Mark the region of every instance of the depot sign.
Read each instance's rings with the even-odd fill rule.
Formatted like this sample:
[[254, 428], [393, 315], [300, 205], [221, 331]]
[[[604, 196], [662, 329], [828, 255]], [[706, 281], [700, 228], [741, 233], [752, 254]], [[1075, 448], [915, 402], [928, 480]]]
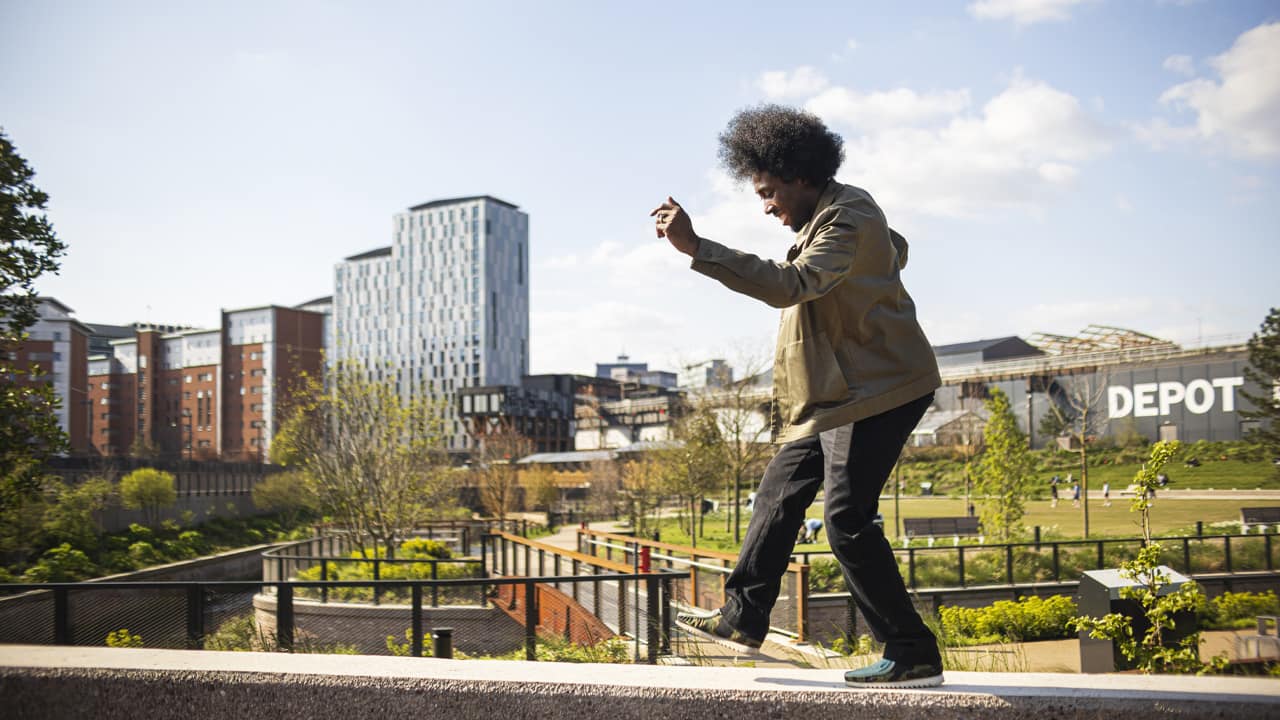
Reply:
[[1109, 418], [1167, 416], [1175, 406], [1184, 405], [1188, 411], [1194, 414], [1206, 414], [1219, 402], [1222, 412], [1235, 412], [1235, 388], [1242, 386], [1244, 381], [1241, 376], [1221, 378], [1193, 380], [1186, 384], [1176, 381], [1134, 384], [1131, 388], [1126, 386], [1108, 386]]

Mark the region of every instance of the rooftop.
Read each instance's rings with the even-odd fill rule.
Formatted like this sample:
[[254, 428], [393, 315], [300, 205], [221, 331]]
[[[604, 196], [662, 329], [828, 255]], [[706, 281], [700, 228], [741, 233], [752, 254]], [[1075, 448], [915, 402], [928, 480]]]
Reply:
[[519, 209], [517, 205], [510, 203], [489, 195], [478, 195], [474, 196], [470, 196], [430, 201], [410, 207], [410, 211], [417, 211], [430, 209], [442, 206], [451, 205], [480, 200], [486, 200], [513, 209]]

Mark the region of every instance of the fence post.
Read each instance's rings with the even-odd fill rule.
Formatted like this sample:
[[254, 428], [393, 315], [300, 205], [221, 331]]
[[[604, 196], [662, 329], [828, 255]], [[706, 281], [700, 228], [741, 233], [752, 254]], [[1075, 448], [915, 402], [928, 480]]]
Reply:
[[538, 609], [536, 583], [528, 579], [524, 584], [525, 588], [525, 632], [526, 660], [536, 661], [536, 631], [538, 620]]
[[958, 564], [959, 584], [961, 588], [966, 587], [964, 550], [964, 546], [957, 546], [958, 554]]
[[916, 589], [916, 575], [915, 552], [915, 547], [908, 547], [908, 564], [909, 586], [912, 590]]
[[63, 587], [58, 587], [53, 589], [54, 599], [54, 617], [55, 643], [59, 645], [73, 645], [73, 640], [69, 616], [69, 588]]
[[660, 640], [659, 633], [661, 621], [659, 614], [659, 576], [650, 574], [645, 580], [646, 586], [646, 626], [647, 656], [648, 664], [655, 665], [659, 656]]
[[1227, 535], [1224, 535], [1224, 551], [1225, 569], [1228, 574], [1233, 572], [1232, 564], [1231, 543], [1231, 536]]
[[672, 583], [671, 579], [667, 577], [662, 577], [662, 625], [661, 648], [662, 652], [666, 654], [671, 654], [671, 647], [670, 643], [672, 624], [672, 607], [671, 603], [672, 595]]
[[1015, 585], [1014, 572], [1014, 558], [1013, 545], [1009, 543], [1006, 547], [1006, 571], [1007, 581], [1009, 585]]
[[[321, 559], [321, 568], [322, 572], [321, 576], [321, 580], [326, 582], [328, 581], [327, 574], [328, 559]], [[328, 597], [328, 587], [326, 585], [321, 587], [321, 597], [322, 603], [327, 603]]]
[[411, 656], [417, 658], [422, 656], [423, 652], [422, 603], [422, 588], [420, 584], [413, 584], [412, 589], [411, 651]]
[[1060, 545], [1055, 541], [1052, 545], [1052, 558], [1053, 576], [1055, 583], [1060, 581]]
[[482, 535], [480, 539], [480, 555], [481, 577], [488, 577], [488, 554], [487, 550], [488, 540], [488, 536], [484, 536]]
[[1266, 560], [1265, 561], [1266, 569], [1269, 571], [1273, 571], [1272, 548], [1271, 534], [1264, 534], [1264, 543]]
[[277, 587], [277, 642], [278, 650], [285, 652], [293, 652], [294, 630], [293, 585], [288, 583], [279, 583]]
[[202, 584], [191, 584], [187, 586], [186, 599], [186, 621], [187, 643], [188, 649], [202, 649], [205, 631], [204, 624], [204, 617], [205, 595]]
[[[1189, 575], [1191, 572], [1191, 560], [1189, 544], [1189, 538], [1183, 536], [1182, 540], [1184, 565], [1184, 573]], [[1269, 557], [1268, 560], [1268, 569], [1270, 569], [1269, 564]]]
[[[593, 613], [596, 617], [600, 617], [602, 610], [602, 582], [597, 579], [593, 581]], [[600, 571], [599, 566], [592, 565], [592, 575], [598, 578]]]
[[797, 577], [796, 597], [797, 601], [797, 640], [803, 642], [807, 640], [808, 632], [808, 622], [809, 574], [810, 566], [806, 563], [800, 565]]
[[431, 570], [432, 590], [432, 607], [439, 607], [439, 589], [436, 583], [438, 579], [438, 561], [433, 559], [430, 563]]
[[1099, 540], [1097, 543], [1097, 561], [1095, 569], [1100, 570], [1104, 568], [1105, 562], [1104, 541]]
[[375, 583], [373, 587], [373, 605], [380, 605], [380, 596], [381, 592], [380, 579], [380, 561], [375, 554], [373, 561], [373, 579]]

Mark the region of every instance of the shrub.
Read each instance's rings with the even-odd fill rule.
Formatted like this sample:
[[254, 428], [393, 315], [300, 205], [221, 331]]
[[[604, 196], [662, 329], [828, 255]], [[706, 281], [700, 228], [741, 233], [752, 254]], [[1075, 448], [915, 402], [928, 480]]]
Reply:
[[826, 593], [841, 592], [846, 590], [842, 572], [838, 562], [830, 558], [816, 558], [810, 564], [808, 581], [810, 592]]
[[176, 500], [175, 478], [172, 474], [152, 468], [141, 468], [126, 475], [120, 482], [120, 494], [123, 506], [130, 509], [141, 509], [148, 524], [154, 526], [159, 522], [159, 516], [162, 509], [173, 505]]
[[72, 548], [68, 542], [47, 550], [41, 557], [39, 561], [23, 574], [24, 581], [37, 583], [50, 582], [74, 582], [93, 577], [98, 574], [98, 569], [85, 553], [78, 549]]
[[406, 559], [425, 558], [448, 559], [453, 557], [451, 550], [443, 543], [436, 540], [421, 538], [414, 538], [404, 542], [399, 549], [399, 557]]
[[143, 541], [139, 541], [130, 545], [128, 549], [128, 554], [131, 561], [135, 563], [135, 567], [145, 567], [154, 565], [163, 564], [166, 560], [162, 554], [158, 551], [150, 543]]
[[1274, 591], [1269, 590], [1261, 593], [1245, 592], [1226, 592], [1207, 603], [1206, 611], [1201, 619], [1201, 627], [1208, 629], [1233, 629], [1253, 627], [1258, 615], [1280, 615], [1280, 600]]
[[143, 647], [143, 640], [141, 636], [131, 634], [128, 629], [121, 629], [108, 633], [104, 641], [108, 647], [119, 648], [139, 648]]
[[987, 607], [973, 608], [945, 606], [940, 609], [941, 625], [948, 645], [967, 645], [1069, 638], [1068, 624], [1077, 612], [1075, 603], [1067, 596], [1053, 596], [1048, 598], [1024, 597], [1017, 601], [998, 601]]

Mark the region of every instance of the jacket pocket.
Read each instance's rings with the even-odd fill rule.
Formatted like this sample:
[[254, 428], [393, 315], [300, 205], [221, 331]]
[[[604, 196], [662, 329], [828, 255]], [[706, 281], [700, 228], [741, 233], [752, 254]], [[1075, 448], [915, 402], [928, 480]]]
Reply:
[[801, 420], [816, 405], [839, 404], [848, 398], [848, 383], [842, 372], [825, 333], [819, 333], [809, 338], [786, 345], [782, 352], [781, 365], [784, 370], [782, 378], [778, 378], [778, 391], [782, 419], [788, 424], [793, 424]]

